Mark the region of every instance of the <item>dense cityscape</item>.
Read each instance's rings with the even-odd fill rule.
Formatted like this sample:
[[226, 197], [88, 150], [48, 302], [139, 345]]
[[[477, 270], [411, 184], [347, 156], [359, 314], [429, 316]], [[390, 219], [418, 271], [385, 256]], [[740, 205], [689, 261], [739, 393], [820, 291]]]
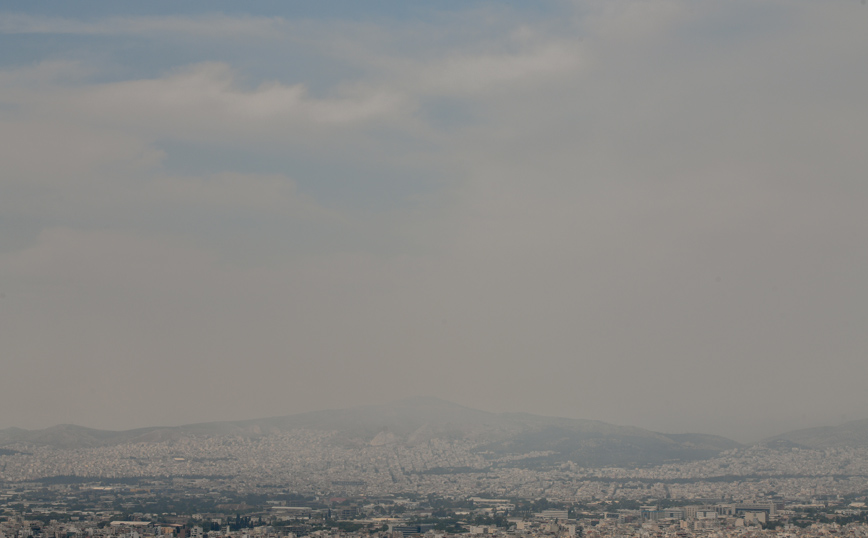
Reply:
[[[591, 501], [557, 501], [545, 496], [530, 499], [518, 497], [445, 496], [432, 492], [427, 495], [410, 494], [306, 494], [258, 481], [209, 478], [182, 478], [103, 480], [66, 478], [5, 484], [0, 495], [0, 538], [50, 538], [107, 537], [138, 538], [160, 536], [180, 538], [221, 537], [243, 538], [356, 537], [402, 538], [416, 534], [440, 538], [457, 534], [526, 537], [649, 538], [710, 538], [867, 536], [865, 493], [837, 494], [834, 480], [820, 490], [813, 489], [821, 480], [804, 479], [805, 492], [797, 497], [771, 492], [762, 493], [757, 484], [745, 479], [744, 496], [726, 495], [732, 488], [706, 490], [721, 493], [720, 499], [679, 498], [665, 482], [649, 483], [641, 501], [618, 496], [622, 488], [610, 488], [603, 499]], [[331, 490], [359, 487], [333, 484]]]
[[353, 537], [400, 538], [416, 534], [432, 538], [462, 535], [575, 538], [727, 538], [868, 536], [868, 450], [859, 447], [809, 448], [783, 443], [763, 443], [726, 450], [710, 458], [653, 465], [581, 466], [571, 461], [550, 464], [545, 451], [505, 454], [480, 450], [479, 441], [435, 438], [409, 443], [390, 433], [378, 433], [364, 445], [341, 443], [339, 432], [299, 429], [253, 436], [204, 436], [79, 448], [19, 444], [5, 445], [0, 456], [0, 538], [143, 538], [151, 535], [172, 538], [302, 538]]
[[415, 447], [400, 443], [349, 447], [327, 442], [336, 434], [305, 430], [252, 438], [236, 437], [192, 438], [170, 441], [72, 449], [12, 446], [0, 460], [0, 479], [9, 482], [24, 482], [60, 476], [108, 479], [183, 476], [206, 477], [220, 483], [287, 487], [295, 491], [314, 494], [384, 495], [393, 493], [423, 495], [431, 493], [456, 497], [485, 493], [497, 497], [546, 498], [560, 502], [584, 502], [609, 499], [641, 500], [650, 496], [671, 499], [731, 498], [740, 496], [761, 497], [776, 494], [792, 499], [809, 499], [815, 496], [851, 495], [868, 490], [868, 449], [849, 447], [822, 449], [776, 448], [760, 445], [725, 451], [711, 459], [629, 468], [617, 467], [587, 468], [568, 462], [546, 467], [524, 465], [546, 454], [533, 453], [496, 456], [477, 452], [472, 441], [433, 439]]

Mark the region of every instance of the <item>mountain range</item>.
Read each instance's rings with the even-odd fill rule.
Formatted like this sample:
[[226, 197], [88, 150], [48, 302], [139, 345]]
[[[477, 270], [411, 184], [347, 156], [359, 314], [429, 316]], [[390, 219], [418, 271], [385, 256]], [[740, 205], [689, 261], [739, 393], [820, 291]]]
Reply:
[[868, 447], [868, 420], [856, 420], [833, 426], [816, 427], [796, 430], [767, 439], [762, 443], [771, 446], [786, 446], [818, 449], [848, 447]]
[[[300, 429], [323, 430], [337, 432], [332, 441], [348, 447], [397, 444], [415, 446], [436, 439], [470, 441], [476, 451], [496, 456], [523, 454], [522, 465], [550, 465], [570, 461], [582, 466], [645, 465], [710, 458], [723, 451], [744, 446], [724, 437], [695, 433], [666, 434], [635, 427], [614, 425], [599, 421], [541, 416], [524, 413], [494, 413], [473, 409], [432, 397], [417, 397], [384, 404], [344, 409], [317, 411], [272, 418], [204, 423], [172, 427], [155, 427], [118, 431], [100, 430], [71, 425], [61, 425], [39, 430], [12, 428], [0, 430], [0, 447], [47, 446], [63, 449], [86, 448], [133, 443], [173, 442], [188, 437], [241, 436], [257, 437]], [[801, 430], [764, 440], [766, 446], [820, 448], [843, 446], [868, 446], [868, 421], [857, 421], [833, 427]]]

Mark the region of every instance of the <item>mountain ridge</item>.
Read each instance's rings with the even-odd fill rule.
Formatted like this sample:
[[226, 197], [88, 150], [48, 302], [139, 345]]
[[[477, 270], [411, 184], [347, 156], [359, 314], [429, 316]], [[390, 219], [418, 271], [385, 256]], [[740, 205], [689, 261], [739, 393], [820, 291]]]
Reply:
[[267, 418], [199, 423], [167, 427], [150, 427], [119, 431], [101, 430], [72, 425], [60, 425], [40, 430], [0, 429], [0, 445], [50, 446], [61, 449], [101, 447], [129, 443], [174, 442], [189, 436], [230, 436], [257, 437], [300, 429], [334, 431], [333, 441], [349, 446], [401, 444], [407, 446], [415, 446], [437, 439], [469, 442], [477, 451], [495, 455], [534, 454], [527, 465], [546, 465], [569, 461], [583, 465], [643, 465], [685, 460], [703, 459], [742, 445], [727, 438], [705, 434], [665, 434], [633, 426], [621, 426], [595, 420], [544, 416], [527, 413], [495, 413], [471, 408], [433, 397], [417, 397], [387, 403], [343, 409], [329, 409]]
[[761, 444], [772, 446], [787, 446], [795, 448], [807, 448], [816, 449], [850, 447], [868, 446], [868, 419], [850, 421], [834, 426], [821, 426], [795, 430], [764, 439]]

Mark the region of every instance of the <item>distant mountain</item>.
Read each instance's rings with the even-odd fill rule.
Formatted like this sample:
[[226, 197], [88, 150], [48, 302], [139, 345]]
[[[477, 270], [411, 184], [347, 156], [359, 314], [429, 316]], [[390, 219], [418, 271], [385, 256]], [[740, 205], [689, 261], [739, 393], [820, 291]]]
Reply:
[[859, 420], [848, 422], [837, 426], [817, 427], [797, 430], [769, 438], [761, 443], [768, 446], [787, 447], [799, 447], [819, 449], [824, 448], [851, 447], [868, 447], [868, 420]]
[[0, 446], [19, 445], [53, 446], [59, 448], [82, 448], [132, 443], [176, 441], [186, 437], [242, 436], [256, 437], [299, 429], [312, 429], [338, 432], [333, 441], [348, 447], [399, 444], [410, 446], [424, 444], [433, 439], [469, 441], [490, 460], [499, 461], [504, 456], [522, 455], [522, 458], [507, 458], [515, 466], [546, 466], [571, 461], [581, 466], [643, 465], [708, 458], [741, 445], [723, 437], [699, 434], [663, 434], [635, 427], [618, 426], [598, 421], [548, 417], [522, 413], [492, 413], [473, 409], [432, 397], [419, 397], [383, 404], [346, 409], [318, 411], [286, 416], [242, 421], [205, 423], [173, 427], [157, 427], [115, 432], [65, 425], [34, 431], [15, 429], [0, 430]]

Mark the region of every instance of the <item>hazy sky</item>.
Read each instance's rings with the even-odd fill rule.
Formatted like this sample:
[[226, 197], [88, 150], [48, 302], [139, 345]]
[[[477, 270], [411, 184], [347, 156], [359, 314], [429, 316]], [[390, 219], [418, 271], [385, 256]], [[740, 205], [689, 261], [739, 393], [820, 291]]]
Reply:
[[268, 416], [393, 400], [415, 394], [435, 395], [477, 408], [597, 419], [665, 431], [718, 433], [745, 441], [796, 428], [868, 417], [868, 8], [860, 0], [623, 0], [516, 2], [399, 0], [299, 2], [3, 2], [0, 20], [0, 425], [39, 428], [64, 422], [113, 429]]

